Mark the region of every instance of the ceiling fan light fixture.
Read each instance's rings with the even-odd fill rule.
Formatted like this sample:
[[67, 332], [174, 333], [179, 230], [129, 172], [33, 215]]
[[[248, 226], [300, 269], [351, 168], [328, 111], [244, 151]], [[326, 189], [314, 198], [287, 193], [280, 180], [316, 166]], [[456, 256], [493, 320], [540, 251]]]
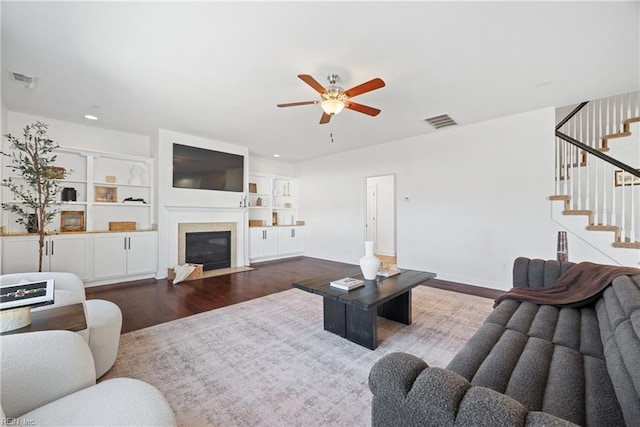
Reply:
[[344, 102], [340, 100], [336, 99], [326, 99], [320, 102], [321, 107], [326, 114], [333, 115], [339, 114], [343, 110], [345, 106]]

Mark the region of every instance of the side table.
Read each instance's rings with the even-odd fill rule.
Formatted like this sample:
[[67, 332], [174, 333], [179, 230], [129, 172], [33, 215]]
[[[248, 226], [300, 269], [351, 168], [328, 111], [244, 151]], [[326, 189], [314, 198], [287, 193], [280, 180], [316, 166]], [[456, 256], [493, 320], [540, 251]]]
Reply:
[[44, 310], [32, 311], [31, 316], [31, 324], [21, 328], [1, 333], [1, 335], [6, 335], [20, 333], [51, 330], [68, 330], [74, 332], [78, 332], [87, 329], [87, 324], [83, 303], [77, 303], [69, 305], [56, 307]]

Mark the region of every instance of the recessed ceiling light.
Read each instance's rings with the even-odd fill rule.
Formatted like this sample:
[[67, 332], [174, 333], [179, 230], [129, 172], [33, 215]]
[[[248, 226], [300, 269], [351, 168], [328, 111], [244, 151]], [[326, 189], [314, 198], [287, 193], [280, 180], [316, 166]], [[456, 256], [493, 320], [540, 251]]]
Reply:
[[274, 153], [273, 157], [277, 158], [281, 156], [279, 154], [275, 154]]
[[84, 115], [84, 119], [85, 118], [89, 120], [98, 120], [98, 116], [97, 118], [96, 116], [87, 114], [88, 115]]

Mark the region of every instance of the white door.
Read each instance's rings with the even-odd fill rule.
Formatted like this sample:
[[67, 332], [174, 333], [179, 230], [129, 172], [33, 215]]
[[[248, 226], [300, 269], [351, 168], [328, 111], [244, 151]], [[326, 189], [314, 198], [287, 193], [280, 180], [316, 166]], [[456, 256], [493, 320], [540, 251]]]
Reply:
[[376, 218], [377, 214], [377, 192], [376, 185], [367, 185], [367, 198], [366, 221], [366, 240], [371, 241], [376, 241], [377, 233], [377, 222]]

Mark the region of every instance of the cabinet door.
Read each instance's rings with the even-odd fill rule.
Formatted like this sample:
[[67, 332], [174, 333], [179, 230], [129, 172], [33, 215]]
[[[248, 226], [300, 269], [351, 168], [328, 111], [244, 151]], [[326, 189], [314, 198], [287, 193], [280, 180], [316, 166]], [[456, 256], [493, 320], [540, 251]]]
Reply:
[[[38, 272], [38, 267], [39, 253], [38, 240], [38, 236], [25, 236], [23, 237], [3, 237], [2, 242], [2, 274], [29, 272]], [[46, 271], [46, 263], [47, 259], [45, 255], [43, 259], [43, 271]]]
[[304, 230], [301, 226], [292, 228], [293, 232], [292, 243], [292, 248], [291, 248], [293, 253], [302, 253], [304, 250]]
[[104, 234], [96, 234], [94, 238], [94, 279], [108, 278], [122, 276], [126, 275], [127, 261], [126, 241], [127, 233], [106, 233]]
[[259, 227], [249, 227], [249, 258], [254, 259], [262, 257], [264, 252], [264, 236], [265, 228]]
[[278, 254], [288, 254], [293, 252], [293, 247], [294, 233], [293, 228], [289, 227], [278, 228], [279, 239], [278, 237]]
[[272, 256], [278, 254], [278, 230], [274, 228], [265, 228], [265, 236], [263, 250], [264, 248], [263, 256]]
[[284, 227], [279, 229], [279, 240], [278, 242], [279, 254], [288, 254], [299, 253], [303, 251], [303, 246], [302, 242], [303, 238], [302, 234], [303, 230], [298, 227]]
[[79, 234], [77, 235], [65, 235], [51, 236], [49, 239], [49, 271], [62, 272], [70, 272], [75, 274], [84, 280], [88, 277], [86, 265], [88, 247], [87, 236]]
[[127, 273], [130, 275], [152, 273], [156, 271], [156, 232], [142, 232], [140, 233], [130, 233], [127, 237]]

